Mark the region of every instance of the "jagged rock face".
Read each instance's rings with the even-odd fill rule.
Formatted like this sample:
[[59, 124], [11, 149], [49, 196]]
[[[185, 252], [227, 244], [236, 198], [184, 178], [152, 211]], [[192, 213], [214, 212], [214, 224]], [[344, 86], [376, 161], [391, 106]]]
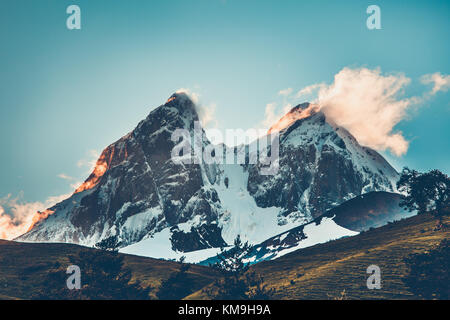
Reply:
[[198, 227], [194, 227], [190, 230], [186, 232], [179, 230], [178, 225], [171, 228], [172, 235], [171, 239], [172, 245], [172, 250], [177, 250], [183, 252], [189, 252], [213, 247], [217, 248], [222, 247], [226, 247], [227, 243], [223, 239], [221, 235], [221, 230], [218, 226], [216, 222], [202, 224]]
[[[259, 206], [266, 207], [274, 206], [281, 207], [284, 216], [299, 215], [309, 219], [320, 216], [327, 210], [334, 207], [347, 200], [366, 192], [383, 190], [394, 191], [397, 172], [374, 150], [360, 146], [354, 138], [344, 128], [336, 128], [327, 122], [324, 114], [320, 112], [311, 113], [307, 105], [302, 105], [302, 109], [294, 108], [300, 119], [280, 131], [280, 148], [279, 171], [276, 176], [264, 176], [259, 174], [258, 167], [254, 166], [249, 169], [248, 189]], [[301, 117], [301, 111], [308, 113], [306, 117]]]
[[[194, 138], [195, 122], [199, 121], [195, 106], [185, 94], [173, 94], [165, 104], [155, 109], [130, 133], [108, 147], [103, 151], [93, 172], [70, 198], [49, 209], [52, 215], [36, 224], [31, 230], [18, 239], [28, 241], [60, 241], [92, 245], [111, 235], [117, 235], [126, 252], [168, 258], [197, 250], [222, 247], [231, 242], [237, 234], [254, 244], [312, 220], [326, 211], [362, 193], [380, 190], [392, 191], [398, 173], [375, 151], [361, 146], [345, 129], [333, 127], [313, 105], [305, 104], [295, 107], [272, 128], [269, 132], [280, 131], [279, 169], [276, 175], [262, 175], [260, 164], [186, 164], [173, 162], [172, 151], [176, 143], [171, 138], [175, 129], [187, 129]], [[202, 143], [203, 149], [211, 143], [206, 139]], [[224, 152], [234, 152], [232, 148]]]
[[[206, 224], [217, 220], [217, 214], [212, 211], [211, 204], [219, 201], [216, 195], [204, 191], [200, 165], [196, 164], [189, 165], [175, 164], [171, 159], [171, 152], [176, 143], [171, 140], [172, 131], [182, 128], [193, 131], [195, 121], [199, 120], [194, 105], [188, 97], [183, 94], [174, 94], [166, 104], [156, 109], [131, 132], [105, 149], [102, 153], [93, 172], [73, 196], [52, 208], [56, 213], [35, 226], [33, 230], [21, 237], [22, 240], [66, 241], [92, 245], [102, 238], [119, 233], [123, 246], [139, 241], [148, 234], [154, 233], [166, 227], [187, 221], [195, 214], [200, 214]], [[224, 243], [219, 235], [210, 233], [205, 232], [202, 241], [194, 244], [192, 248], [200, 249]], [[188, 251], [188, 245], [179, 245], [180, 249]], [[63, 215], [67, 217], [66, 222], [60, 219]], [[196, 200], [194, 204], [189, 202], [192, 198]], [[210, 237], [213, 244], [208, 243]]]

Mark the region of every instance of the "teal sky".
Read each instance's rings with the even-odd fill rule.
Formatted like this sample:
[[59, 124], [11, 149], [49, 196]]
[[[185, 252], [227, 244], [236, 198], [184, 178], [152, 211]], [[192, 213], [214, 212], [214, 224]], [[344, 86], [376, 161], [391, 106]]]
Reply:
[[[404, 94], [418, 96], [430, 89], [419, 82], [422, 75], [438, 72], [447, 76], [450, 72], [450, 1], [334, 1], [194, 0], [190, 1], [98, 0], [0, 0], [0, 199], [10, 193], [15, 196], [22, 192], [26, 201], [44, 201], [47, 197], [71, 192], [70, 184], [88, 177], [88, 167], [79, 164], [90, 159], [91, 150], [101, 150], [131, 130], [154, 108], [162, 104], [178, 88], [188, 88], [199, 93], [203, 104], [216, 104], [215, 115], [219, 128], [250, 128], [262, 122], [266, 105], [280, 99], [277, 92], [289, 87], [297, 91], [311, 84], [322, 82], [331, 83], [335, 74], [345, 67], [381, 68], [384, 73], [401, 72], [412, 80]], [[408, 118], [396, 126], [411, 143], [407, 154], [399, 157], [383, 152], [396, 168], [407, 165], [420, 170], [435, 168], [450, 173], [450, 104], [448, 91], [438, 93], [410, 112]], [[366, 25], [366, 7], [376, 3], [381, 9], [382, 30], [367, 30]], [[66, 29], [66, 8], [72, 4], [80, 5], [82, 30]], [[70, 181], [57, 176], [63, 174], [75, 178]]]

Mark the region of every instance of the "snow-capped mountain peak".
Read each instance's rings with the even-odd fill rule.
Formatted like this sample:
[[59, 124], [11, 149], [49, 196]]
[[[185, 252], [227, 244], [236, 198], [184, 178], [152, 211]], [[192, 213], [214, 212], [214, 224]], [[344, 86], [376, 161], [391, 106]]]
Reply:
[[[172, 150], [176, 144], [171, 138], [176, 129], [187, 129], [193, 137], [196, 123], [199, 119], [195, 105], [186, 93], [175, 93], [162, 105], [154, 110], [131, 132], [106, 148], [102, 153], [93, 172], [81, 187], [68, 199], [48, 209], [53, 212], [18, 239], [24, 241], [71, 242], [91, 246], [103, 239], [114, 235], [121, 243], [122, 251], [160, 258], [175, 258], [185, 255], [189, 261], [200, 261], [217, 252], [219, 247], [228, 246], [239, 233], [243, 239], [255, 244], [310, 221], [347, 200], [369, 191], [393, 191], [397, 173], [376, 151], [363, 147], [345, 130], [329, 123], [316, 105], [305, 103], [294, 108], [277, 122], [270, 130], [279, 132], [280, 146], [278, 163], [279, 169], [276, 175], [261, 175], [261, 164], [178, 163], [172, 157]], [[206, 148], [210, 143], [205, 137], [201, 147]], [[236, 152], [235, 148], [226, 148], [225, 153]]]
[[309, 117], [313, 115], [319, 111], [319, 106], [315, 104], [311, 104], [307, 102], [297, 105], [277, 121], [274, 125], [269, 128], [268, 133], [277, 132], [281, 131], [291, 126], [295, 121], [303, 119]]

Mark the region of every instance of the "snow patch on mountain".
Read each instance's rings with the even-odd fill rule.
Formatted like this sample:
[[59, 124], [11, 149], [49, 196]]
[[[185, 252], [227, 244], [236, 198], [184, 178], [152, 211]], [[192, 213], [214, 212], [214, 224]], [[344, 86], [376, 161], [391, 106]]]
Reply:
[[134, 255], [150, 257], [171, 260], [178, 260], [184, 256], [185, 258], [185, 262], [192, 263], [197, 263], [211, 257], [215, 256], [220, 252], [220, 248], [212, 248], [187, 252], [181, 252], [172, 249], [170, 239], [172, 235], [170, 228], [166, 228], [161, 231], [151, 236], [147, 236], [142, 240], [129, 246], [120, 249], [120, 252]]
[[[219, 183], [214, 186], [218, 194], [222, 204], [223, 212], [219, 219], [219, 224], [222, 228], [222, 236], [227, 243], [232, 243], [236, 236], [240, 234], [242, 241], [247, 241], [251, 244], [259, 243], [281, 232], [288, 230], [293, 227], [305, 223], [302, 219], [288, 223], [280, 224], [280, 208], [275, 206], [263, 208], [258, 206], [253, 198], [249, 193], [247, 189], [248, 173], [242, 165], [223, 165], [222, 178]], [[225, 178], [228, 182], [226, 187]]]
[[[305, 225], [303, 229], [304, 239], [300, 240], [296, 245], [289, 247], [285, 245], [278, 246], [274, 245], [266, 247], [268, 251], [260, 260], [275, 259], [294, 251], [319, 244], [338, 239], [343, 237], [356, 235], [360, 232], [353, 231], [340, 226], [333, 221], [333, 218], [323, 218], [321, 222], [317, 225], [315, 222]], [[286, 232], [275, 239], [282, 243], [290, 233]]]

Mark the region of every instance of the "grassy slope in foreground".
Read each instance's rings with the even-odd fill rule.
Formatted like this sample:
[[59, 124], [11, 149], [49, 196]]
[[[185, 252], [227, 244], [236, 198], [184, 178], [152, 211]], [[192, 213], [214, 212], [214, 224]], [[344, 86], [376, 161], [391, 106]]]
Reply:
[[[262, 275], [267, 285], [277, 290], [276, 299], [330, 299], [339, 298], [344, 290], [347, 299], [408, 299], [415, 298], [403, 284], [402, 279], [408, 270], [402, 259], [413, 253], [425, 252], [438, 244], [450, 235], [449, 228], [438, 231], [433, 231], [437, 220], [429, 215], [419, 215], [362, 233], [356, 236], [337, 240], [296, 251], [273, 261], [260, 262], [250, 269]], [[366, 273], [367, 267], [373, 264], [378, 265], [381, 269], [382, 288], [378, 290], [369, 290], [365, 284], [369, 275]], [[186, 299], [209, 299], [202, 289], [190, 295]], [[443, 220], [450, 225], [450, 217]]]
[[[28, 299], [37, 288], [45, 288], [43, 281], [48, 271], [57, 261], [63, 266], [69, 266], [69, 262], [68, 255], [77, 254], [82, 250], [96, 250], [94, 249], [71, 244], [53, 243], [22, 243], [0, 240], [0, 299]], [[132, 280], [137, 279], [143, 281], [145, 285], [149, 285], [158, 288], [162, 280], [167, 278], [174, 272], [179, 270], [180, 264], [176, 262], [155, 259], [130, 255], [125, 255], [125, 264], [131, 269], [133, 276]], [[217, 272], [207, 267], [193, 265], [188, 271], [189, 276], [199, 285], [195, 288], [192, 288], [192, 292], [197, 290], [212, 282], [217, 276]], [[151, 295], [155, 295], [155, 290], [152, 290]]]

